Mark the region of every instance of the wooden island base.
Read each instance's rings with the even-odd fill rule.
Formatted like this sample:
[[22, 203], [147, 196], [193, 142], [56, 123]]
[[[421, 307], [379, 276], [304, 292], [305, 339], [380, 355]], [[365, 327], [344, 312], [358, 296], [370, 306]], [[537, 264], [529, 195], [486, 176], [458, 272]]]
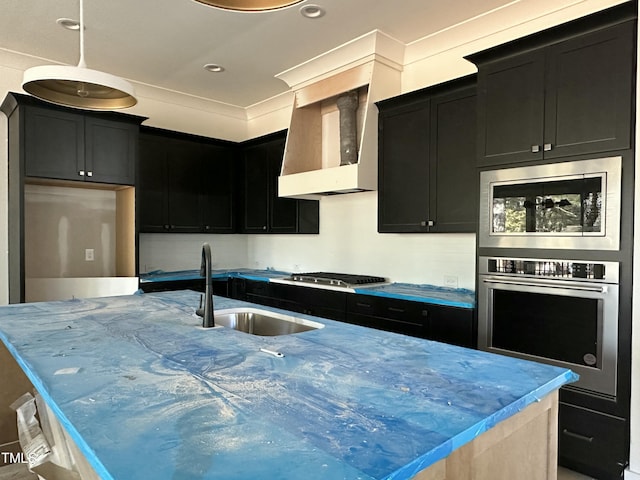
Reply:
[[443, 459], [417, 474], [413, 480], [557, 480], [557, 456], [558, 434], [557, 429], [558, 407], [558, 390], [539, 401], [532, 404], [516, 415], [498, 424], [469, 443], [459, 448]]

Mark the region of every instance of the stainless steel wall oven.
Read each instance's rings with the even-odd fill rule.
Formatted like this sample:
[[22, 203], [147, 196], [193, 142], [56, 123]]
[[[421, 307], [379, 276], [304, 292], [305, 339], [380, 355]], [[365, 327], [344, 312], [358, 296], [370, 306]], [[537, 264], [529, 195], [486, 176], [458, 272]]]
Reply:
[[479, 257], [478, 319], [479, 347], [489, 351], [553, 364], [571, 369], [580, 375], [580, 380], [572, 387], [597, 392], [612, 397], [616, 396], [618, 328], [619, 266], [618, 262], [603, 262], [523, 258]]
[[480, 175], [479, 247], [538, 248], [596, 250], [618, 250], [620, 243], [620, 206], [622, 157], [613, 157], [483, 171]]

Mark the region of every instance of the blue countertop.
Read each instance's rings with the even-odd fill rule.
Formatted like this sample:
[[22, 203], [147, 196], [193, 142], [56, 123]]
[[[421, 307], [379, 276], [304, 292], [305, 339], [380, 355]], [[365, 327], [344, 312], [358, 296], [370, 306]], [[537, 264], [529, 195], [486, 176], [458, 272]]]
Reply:
[[[378, 286], [370, 286], [351, 289], [342, 289], [356, 293], [429, 303], [464, 308], [475, 308], [475, 292], [468, 289], [456, 289], [425, 284], [391, 283]], [[275, 270], [231, 269], [215, 270], [211, 278], [242, 278], [260, 281], [275, 281], [289, 277], [290, 273]], [[188, 270], [168, 272], [159, 270], [140, 275], [140, 283], [161, 282], [183, 280], [196, 280], [201, 278], [199, 270]], [[299, 287], [306, 285], [298, 283]], [[330, 287], [334, 289], [339, 290], [338, 288]]]
[[[192, 290], [128, 296], [0, 306], [0, 337], [94, 467], [103, 479], [151, 478], [155, 480], [275, 478], [286, 480], [337, 480], [407, 479], [533, 402], [578, 377], [569, 370], [299, 314], [294, 315], [323, 323], [325, 328], [280, 337], [259, 337], [222, 327], [204, 330], [194, 312], [200, 295]], [[215, 309], [255, 305], [215, 296]], [[284, 358], [277, 358], [259, 349], [283, 352]], [[283, 311], [259, 305], [263, 310]]]

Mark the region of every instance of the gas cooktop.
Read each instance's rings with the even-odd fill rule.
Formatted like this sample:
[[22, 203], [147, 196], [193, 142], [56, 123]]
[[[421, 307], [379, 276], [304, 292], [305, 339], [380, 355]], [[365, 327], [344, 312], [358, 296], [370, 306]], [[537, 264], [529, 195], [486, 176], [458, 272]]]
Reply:
[[381, 283], [385, 283], [387, 280], [383, 277], [364, 275], [358, 275], [338, 273], [328, 272], [311, 272], [307, 273], [299, 273], [291, 274], [289, 280], [306, 283], [345, 287], [351, 287], [368, 285]]

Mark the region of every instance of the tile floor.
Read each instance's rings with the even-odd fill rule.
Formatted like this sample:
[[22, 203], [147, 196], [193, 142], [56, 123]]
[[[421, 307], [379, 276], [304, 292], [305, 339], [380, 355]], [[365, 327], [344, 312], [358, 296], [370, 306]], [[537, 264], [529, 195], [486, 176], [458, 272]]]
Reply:
[[562, 467], [558, 467], [558, 480], [593, 480], [591, 477], [566, 469]]

